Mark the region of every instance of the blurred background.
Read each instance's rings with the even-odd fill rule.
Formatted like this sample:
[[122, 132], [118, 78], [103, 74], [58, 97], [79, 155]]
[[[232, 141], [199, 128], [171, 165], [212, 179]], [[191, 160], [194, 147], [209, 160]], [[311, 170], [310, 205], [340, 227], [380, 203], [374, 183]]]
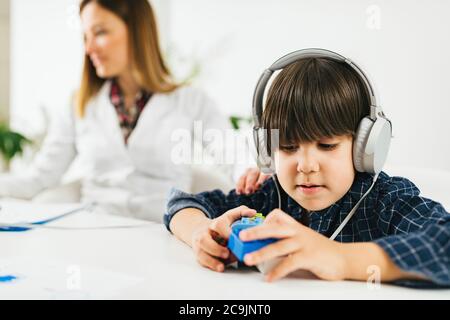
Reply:
[[[395, 0], [387, 1], [347, 0], [226, 0], [152, 0], [159, 21], [161, 37], [166, 57], [173, 72], [179, 80], [189, 79], [209, 93], [227, 116], [249, 117], [254, 86], [262, 71], [278, 58], [291, 51], [308, 47], [321, 47], [336, 51], [355, 61], [369, 74], [378, 93], [379, 102], [393, 123], [393, 139], [388, 160], [389, 165], [422, 167], [450, 171], [450, 102], [448, 96], [450, 89], [450, 2], [445, 0]], [[11, 127], [34, 141], [40, 141], [45, 135], [53, 110], [67, 104], [79, 81], [83, 49], [78, 13], [78, 0], [0, 0], [0, 122], [10, 122]]]

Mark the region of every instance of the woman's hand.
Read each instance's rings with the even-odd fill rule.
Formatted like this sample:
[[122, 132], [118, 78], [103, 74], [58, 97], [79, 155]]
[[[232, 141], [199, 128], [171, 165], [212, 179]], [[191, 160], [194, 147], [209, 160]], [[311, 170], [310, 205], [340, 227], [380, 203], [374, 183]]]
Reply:
[[244, 257], [244, 262], [248, 265], [252, 266], [277, 257], [283, 258], [269, 273], [266, 277], [266, 281], [273, 281], [281, 278], [296, 270], [301, 269], [310, 271], [318, 277], [327, 280], [342, 280], [346, 278], [346, 261], [342, 253], [344, 245], [331, 240], [309, 228], [304, 226], [288, 215], [279, 209], [274, 209], [267, 217], [262, 225], [241, 231], [240, 235], [240, 239], [244, 241], [271, 238], [278, 238], [280, 240]]
[[259, 168], [248, 168], [245, 172], [239, 179], [236, 186], [236, 194], [250, 194], [254, 192], [259, 189], [263, 182], [267, 180], [271, 176], [261, 172]]
[[230, 252], [226, 245], [228, 239], [231, 233], [231, 224], [242, 217], [251, 217], [255, 215], [256, 211], [245, 206], [241, 206], [228, 211], [216, 219], [210, 220], [195, 229], [192, 235], [192, 247], [199, 263], [203, 266], [215, 271], [223, 272], [225, 268], [224, 262], [230, 262], [231, 253]]

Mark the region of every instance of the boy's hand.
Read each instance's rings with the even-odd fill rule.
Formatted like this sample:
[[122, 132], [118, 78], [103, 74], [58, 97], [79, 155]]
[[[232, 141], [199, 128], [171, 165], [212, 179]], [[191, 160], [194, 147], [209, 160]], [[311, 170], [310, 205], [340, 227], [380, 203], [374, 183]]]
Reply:
[[346, 261], [342, 252], [343, 248], [343, 244], [331, 240], [307, 227], [303, 226], [290, 216], [278, 209], [274, 209], [267, 217], [262, 225], [256, 227], [241, 231], [240, 236], [241, 240], [245, 241], [269, 238], [278, 238], [280, 240], [244, 257], [244, 262], [248, 265], [256, 265], [276, 257], [282, 257], [281, 262], [273, 268], [266, 277], [266, 281], [273, 281], [281, 278], [296, 270], [300, 269], [307, 270], [315, 274], [318, 278], [329, 280], [341, 280], [345, 279]]
[[245, 206], [241, 206], [228, 211], [216, 219], [211, 220], [195, 229], [192, 236], [192, 247], [196, 255], [198, 262], [203, 266], [215, 271], [223, 272], [225, 268], [223, 261], [230, 258], [230, 252], [226, 245], [228, 239], [231, 232], [231, 224], [242, 217], [251, 217], [255, 215], [256, 211]]
[[236, 194], [250, 194], [254, 192], [259, 189], [263, 182], [267, 180], [271, 176], [261, 172], [259, 168], [249, 168], [239, 179], [236, 186]]

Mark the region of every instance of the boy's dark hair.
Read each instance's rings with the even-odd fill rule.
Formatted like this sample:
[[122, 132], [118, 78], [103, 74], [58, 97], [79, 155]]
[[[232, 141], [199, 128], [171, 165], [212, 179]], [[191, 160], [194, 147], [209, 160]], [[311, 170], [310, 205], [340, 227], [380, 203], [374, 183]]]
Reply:
[[344, 63], [327, 58], [305, 58], [294, 63], [282, 70], [274, 80], [268, 93], [262, 120], [263, 127], [267, 129], [279, 129], [279, 145], [290, 145], [316, 141], [326, 137], [348, 134], [354, 136], [362, 118], [370, 113], [370, 101], [367, 89], [357, 73], [349, 66]]

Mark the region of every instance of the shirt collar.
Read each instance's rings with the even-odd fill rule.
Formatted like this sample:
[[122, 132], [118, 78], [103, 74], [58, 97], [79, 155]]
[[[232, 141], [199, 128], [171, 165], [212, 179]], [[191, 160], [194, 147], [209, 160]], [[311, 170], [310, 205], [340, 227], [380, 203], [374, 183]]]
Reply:
[[[113, 105], [117, 107], [124, 103], [123, 102], [123, 98], [124, 100], [123, 94], [116, 78], [111, 78], [110, 81], [110, 87], [109, 94], [110, 100]], [[144, 104], [148, 101], [151, 96], [151, 93], [143, 89], [141, 89], [136, 95], [135, 99], [135, 103], [138, 104]]]

